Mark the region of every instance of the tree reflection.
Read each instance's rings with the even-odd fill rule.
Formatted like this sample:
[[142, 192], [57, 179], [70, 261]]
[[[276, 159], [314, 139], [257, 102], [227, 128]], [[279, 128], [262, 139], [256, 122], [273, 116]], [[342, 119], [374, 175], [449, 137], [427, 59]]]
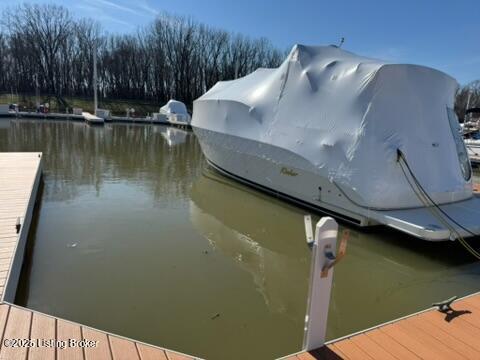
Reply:
[[109, 124], [104, 127], [92, 127], [80, 122], [63, 121], [13, 120], [8, 128], [0, 128], [0, 151], [42, 151], [44, 156], [45, 191], [43, 199], [47, 201], [63, 201], [72, 200], [80, 194], [82, 186], [94, 187], [99, 194], [106, 182], [131, 182], [140, 184], [153, 194], [155, 200], [188, 196], [191, 183], [199, 174], [203, 160], [199, 145], [190, 131], [176, 137], [185, 137], [182, 143], [169, 144], [169, 139], [163, 135], [169, 130], [163, 125]]

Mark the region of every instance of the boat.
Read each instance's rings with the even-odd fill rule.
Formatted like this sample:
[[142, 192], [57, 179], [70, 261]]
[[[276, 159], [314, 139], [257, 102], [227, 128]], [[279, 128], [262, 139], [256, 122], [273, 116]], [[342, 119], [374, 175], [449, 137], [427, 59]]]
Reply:
[[105, 121], [103, 118], [99, 117], [88, 112], [82, 112], [82, 116], [83, 116], [86, 123], [90, 125], [103, 125]]
[[457, 81], [445, 73], [424, 66], [392, 63], [359, 56], [335, 46], [315, 46], [295, 45], [284, 62], [275, 69], [259, 69], [243, 78], [219, 82], [194, 102], [191, 126], [210, 165], [225, 175], [263, 191], [305, 207], [360, 226], [385, 225], [424, 240], [438, 241], [480, 234], [480, 199], [473, 194], [471, 167], [457, 118], [453, 109]]
[[167, 117], [166, 115], [160, 112], [158, 113], [153, 113], [151, 117], [150, 122], [156, 124], [168, 124]]
[[10, 104], [0, 104], [0, 116], [11, 116], [12, 114], [12, 113], [10, 109]]
[[466, 146], [467, 150], [472, 166], [478, 167], [480, 164], [480, 144], [474, 145], [469, 144], [467, 145]]
[[110, 110], [97, 108], [95, 112], [95, 116], [96, 116], [103, 119], [105, 121], [103, 122], [108, 122], [112, 121], [111, 113]]
[[478, 129], [478, 125], [480, 122], [480, 107], [475, 107], [471, 108], [468, 108], [465, 112], [465, 123], [477, 124], [477, 131]]
[[470, 161], [471, 161], [472, 166], [476, 166], [480, 165], [480, 134], [477, 130], [476, 132], [470, 133], [468, 137], [464, 140]]
[[480, 108], [467, 108], [465, 115], [464, 122], [465, 123], [461, 124], [462, 128], [463, 137], [472, 166], [478, 166], [480, 162]]
[[166, 116], [167, 121], [170, 125], [179, 126], [189, 127], [190, 125], [191, 118], [184, 103], [173, 99], [168, 101], [165, 105], [160, 108], [160, 113]]

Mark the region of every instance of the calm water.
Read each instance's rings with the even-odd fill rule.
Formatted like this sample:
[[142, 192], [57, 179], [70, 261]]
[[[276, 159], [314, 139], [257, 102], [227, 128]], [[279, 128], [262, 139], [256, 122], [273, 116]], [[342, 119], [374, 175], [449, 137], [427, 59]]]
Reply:
[[[303, 218], [305, 211], [249, 189], [210, 170], [203, 159], [198, 143], [192, 133], [160, 126], [112, 125], [89, 127], [82, 123], [20, 120], [0, 120], [0, 151], [42, 151], [44, 155], [44, 183], [40, 204], [31, 229], [29, 252], [22, 276], [17, 303], [37, 310], [126, 336], [210, 359], [270, 359], [300, 350], [302, 341], [310, 254], [305, 242]], [[329, 320], [328, 337], [335, 338], [428, 307], [431, 302], [478, 291], [480, 287], [480, 266], [456, 243], [426, 243], [384, 228], [366, 231], [352, 230], [346, 257], [336, 268]]]

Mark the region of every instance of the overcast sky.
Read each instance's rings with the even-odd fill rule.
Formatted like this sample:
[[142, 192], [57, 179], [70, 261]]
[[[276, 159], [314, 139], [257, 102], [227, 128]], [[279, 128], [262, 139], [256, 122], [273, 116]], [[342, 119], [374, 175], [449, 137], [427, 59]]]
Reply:
[[[88, 17], [96, 19], [110, 32], [132, 32], [138, 27], [149, 23], [160, 12], [186, 16], [215, 27], [256, 37], [267, 37], [277, 48], [286, 49], [297, 43], [316, 45], [338, 43], [342, 36], [346, 38], [344, 48], [359, 54], [397, 62], [415, 63], [436, 68], [454, 76], [462, 85], [480, 78], [480, 0], [382, 0], [330, 0], [249, 0], [235, 1], [213, 0], [59, 0], [53, 2], [68, 7], [76, 17]], [[21, 3], [21, 0], [0, 0], [0, 8]], [[43, 3], [52, 1], [40, 0], [29, 2]]]

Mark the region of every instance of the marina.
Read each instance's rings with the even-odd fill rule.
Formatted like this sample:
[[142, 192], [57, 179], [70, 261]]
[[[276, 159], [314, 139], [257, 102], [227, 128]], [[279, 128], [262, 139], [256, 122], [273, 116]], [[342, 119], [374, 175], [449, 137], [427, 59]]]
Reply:
[[[143, 342], [210, 359], [220, 359], [234, 344], [240, 348], [231, 358], [274, 359], [301, 350], [307, 292], [310, 251], [305, 244], [303, 218], [305, 210], [270, 197], [227, 178], [208, 167], [192, 132], [161, 125], [115, 124], [93, 127], [77, 122], [4, 119], [8, 125], [0, 127], [0, 151], [31, 151], [32, 147], [49, 155], [43, 158], [44, 185], [41, 191], [38, 209], [33, 218], [23, 269], [16, 296], [15, 305]], [[335, 270], [327, 332], [329, 341], [429, 307], [431, 303], [456, 295], [461, 297], [476, 292], [480, 269], [467, 252], [456, 242], [429, 244], [384, 228], [366, 232], [342, 223], [341, 229], [348, 228], [351, 233], [346, 257]], [[188, 286], [188, 293], [196, 293], [195, 303], [185, 296]], [[355, 283], [365, 284], [359, 297]], [[95, 295], [93, 302], [83, 296], [84, 292]], [[248, 312], [236, 312], [248, 303]], [[128, 318], [114, 315], [129, 312]], [[190, 334], [187, 339], [181, 335], [185, 330]], [[30, 142], [33, 134], [37, 134], [35, 143]], [[478, 175], [474, 172], [474, 182], [479, 183]], [[118, 301], [111, 303], [112, 293]]]
[[276, 7], [259, 3], [141, 1], [134, 5], [125, 0], [69, 2], [65, 0], [21, 2], [8, 0], [0, 4], [0, 360], [447, 360], [480, 359], [480, 84], [473, 17], [477, 4], [434, 7], [410, 0], [397, 4], [370, 1], [323, 4], [279, 1]]
[[[90, 119], [97, 120], [94, 122], [101, 122], [98, 117], [87, 112], [83, 112], [82, 115], [63, 113], [45, 113], [33, 112], [19, 111], [17, 112], [9, 112], [0, 116], [4, 118], [22, 118], [60, 120], [80, 121], [91, 122]], [[118, 116], [111, 116], [102, 122], [136, 124], [134, 123], [143, 124], [159, 124], [176, 126], [183, 128], [190, 128], [190, 124], [184, 121], [170, 123], [165, 119], [150, 116], [144, 117]]]

